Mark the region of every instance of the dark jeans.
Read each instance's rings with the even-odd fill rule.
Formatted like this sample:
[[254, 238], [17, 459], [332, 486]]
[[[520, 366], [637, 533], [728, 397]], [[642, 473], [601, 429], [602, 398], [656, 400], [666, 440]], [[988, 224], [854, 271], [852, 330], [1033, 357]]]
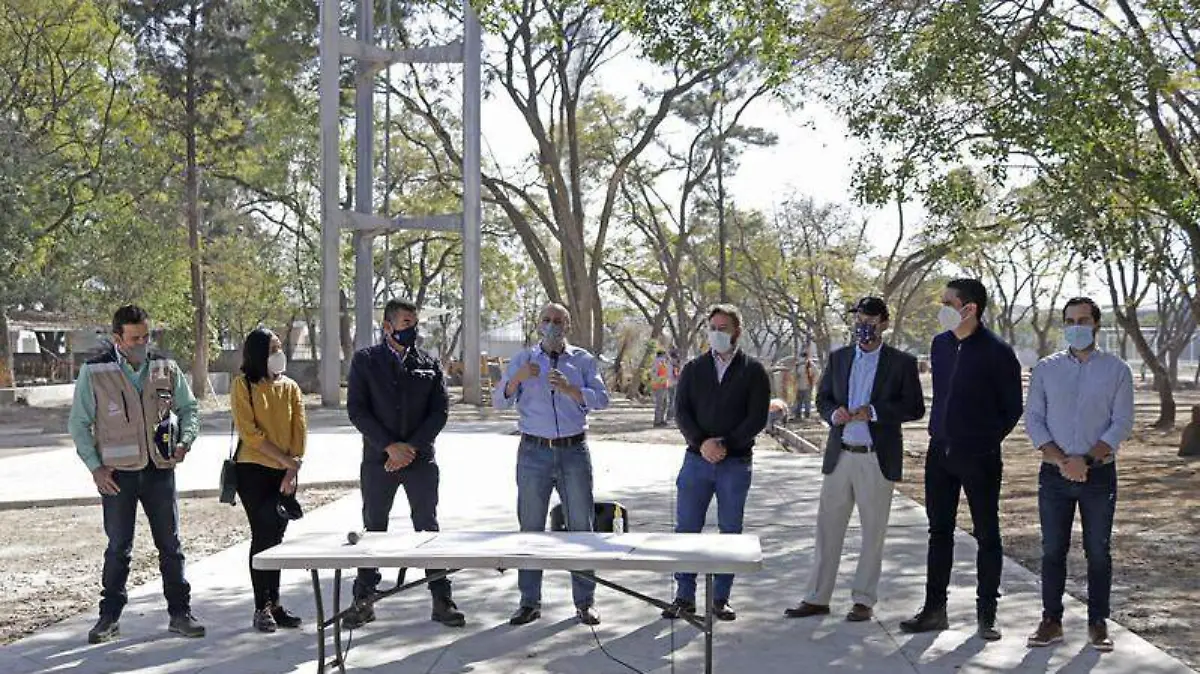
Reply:
[[[438, 465], [433, 460], [419, 460], [395, 472], [387, 472], [382, 463], [364, 461], [359, 468], [363, 506], [363, 525], [367, 532], [387, 532], [390, 513], [399, 487], [403, 486], [409, 505], [414, 531], [438, 531], [437, 510], [440, 473]], [[377, 568], [359, 568], [353, 591], [356, 599], [366, 598], [374, 591], [381, 580], [381, 574]], [[436, 598], [449, 600], [451, 596], [451, 585], [449, 579], [443, 578], [429, 583], [431, 594]], [[427, 576], [440, 572], [440, 569], [426, 569]]]
[[945, 445], [932, 441], [925, 462], [925, 506], [929, 524], [929, 542], [927, 564], [926, 606], [932, 609], [945, 607], [953, 559], [954, 536], [960, 492], [966, 493], [973, 526], [972, 534], [977, 542], [977, 609], [994, 612], [997, 604], [1003, 560], [1003, 552], [999, 523], [999, 501], [1002, 473], [1002, 461], [999, 447], [980, 449], [974, 447], [957, 451], [951, 446], [949, 454]]
[[[568, 531], [594, 531], [593, 475], [589, 449], [586, 442], [553, 448], [523, 439], [519, 444], [516, 471], [518, 491], [518, 518], [520, 531], [545, 531], [551, 493], [557, 489]], [[521, 606], [540, 607], [543, 571], [539, 569], [522, 569], [517, 572]], [[572, 578], [573, 601], [577, 608], [593, 606], [595, 582], [573, 573]]]
[[1076, 505], [1080, 512], [1084, 550], [1087, 562], [1088, 624], [1100, 623], [1109, 617], [1112, 570], [1110, 544], [1117, 494], [1116, 463], [1090, 468], [1086, 482], [1078, 483], [1065, 479], [1055, 465], [1043, 464], [1040, 469], [1038, 499], [1042, 538], [1042, 598], [1045, 617], [1061, 621], [1064, 611], [1062, 598], [1065, 588], [1068, 554]]
[[[700, 533], [704, 527], [708, 508], [714, 495], [717, 501], [718, 531], [724, 534], [741, 534], [745, 507], [752, 478], [752, 461], [750, 457], [729, 457], [715, 464], [710, 463], [697, 453], [685, 451], [685, 459], [677, 478], [676, 533]], [[697, 573], [676, 573], [677, 588], [676, 597], [695, 602]], [[734, 578], [733, 574], [717, 574], [714, 580], [714, 600], [729, 601]]]
[[99, 608], [101, 615], [119, 617], [128, 600], [126, 588], [134, 540], [137, 506], [140, 502], [149, 522], [151, 533], [159, 554], [159, 565], [170, 616], [184, 615], [190, 611], [190, 586], [184, 577], [184, 556], [180, 544], [174, 470], [156, 468], [151, 465], [139, 471], [114, 471], [113, 477], [120, 490], [119, 494], [102, 496], [103, 521], [108, 541], [102, 575], [103, 590]]
[[[280, 487], [285, 474], [284, 469], [275, 469], [253, 463], [237, 463], [237, 492], [246, 512], [251, 529], [250, 560], [256, 554], [281, 543], [287, 526], [287, 520], [279, 516], [277, 509], [280, 493]], [[254, 570], [251, 560], [250, 573], [254, 594], [255, 610], [262, 610], [268, 602], [279, 605], [280, 570]]]

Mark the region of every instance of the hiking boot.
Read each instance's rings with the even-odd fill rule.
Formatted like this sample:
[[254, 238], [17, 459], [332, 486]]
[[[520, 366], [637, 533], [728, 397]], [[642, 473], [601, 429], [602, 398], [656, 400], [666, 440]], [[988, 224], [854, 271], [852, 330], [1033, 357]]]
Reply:
[[1104, 621], [1088, 625], [1089, 643], [1098, 651], [1105, 652], [1109, 652], [1113, 650], [1114, 646], [1113, 642], [1109, 636], [1106, 624]]
[[255, 611], [252, 624], [257, 631], [267, 633], [272, 633], [276, 631], [278, 626], [271, 612], [269, 603], [266, 607]]
[[112, 640], [119, 636], [119, 619], [115, 616], [101, 615], [98, 621], [88, 633], [88, 644], [98, 644], [107, 642]]
[[684, 615], [694, 615], [696, 612], [696, 606], [694, 601], [684, 599], [680, 598], [676, 598], [669, 606], [662, 611], [661, 617], [672, 620], [677, 619]]
[[463, 627], [466, 623], [464, 614], [458, 610], [454, 601], [448, 598], [434, 598], [431, 616], [431, 620], [450, 627]]
[[982, 608], [977, 610], [977, 635], [982, 639], [986, 641], [997, 641], [1001, 639], [1002, 635], [1000, 631], [996, 626], [996, 615], [995, 608]]
[[592, 626], [599, 625], [601, 621], [598, 612], [591, 606], [585, 606], [583, 607], [577, 607], [577, 618], [582, 624]]
[[1027, 646], [1031, 648], [1043, 647], [1063, 641], [1063, 631], [1061, 621], [1043, 617], [1036, 631], [1027, 638]]
[[270, 611], [271, 615], [278, 627], [282, 628], [291, 629], [299, 628], [302, 623], [301, 618], [291, 613], [279, 605], [274, 603], [270, 605]]
[[350, 630], [357, 629], [369, 623], [373, 622], [376, 618], [372, 604], [367, 603], [363, 600], [356, 600], [354, 605], [342, 616], [342, 628]]
[[169, 631], [190, 638], [200, 638], [205, 636], [206, 630], [204, 626], [198, 622], [194, 616], [190, 611], [185, 613], [171, 617], [169, 624]]
[[541, 616], [540, 609], [532, 606], [520, 606], [510, 619], [508, 624], [515, 625], [524, 625], [539, 619]]
[[919, 633], [944, 630], [948, 629], [948, 619], [945, 607], [933, 608], [923, 607], [919, 613], [911, 619], [903, 621], [899, 624], [901, 631], [908, 633]]

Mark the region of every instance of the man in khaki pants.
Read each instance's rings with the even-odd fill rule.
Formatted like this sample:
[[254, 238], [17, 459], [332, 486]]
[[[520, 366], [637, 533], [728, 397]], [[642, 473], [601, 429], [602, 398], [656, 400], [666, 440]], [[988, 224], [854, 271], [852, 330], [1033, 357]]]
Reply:
[[804, 599], [798, 607], [785, 610], [786, 617], [797, 618], [828, 614], [848, 522], [852, 511], [857, 505], [862, 529], [862, 546], [852, 589], [853, 605], [846, 618], [854, 622], [872, 619], [894, 484], [901, 478], [903, 447], [901, 424], [924, 417], [925, 407], [915, 358], [882, 343], [882, 336], [888, 326], [889, 311], [881, 298], [865, 297], [854, 306], [853, 345], [834, 351], [822, 376], [817, 395], [818, 412], [831, 426], [825, 452], [815, 545], [815, 558]]

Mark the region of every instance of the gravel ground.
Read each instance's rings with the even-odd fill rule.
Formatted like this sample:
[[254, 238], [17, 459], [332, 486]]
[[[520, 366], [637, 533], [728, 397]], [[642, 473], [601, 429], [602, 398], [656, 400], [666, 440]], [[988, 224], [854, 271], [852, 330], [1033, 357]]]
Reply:
[[[95, 505], [36, 508], [0, 512], [0, 608], [0, 644], [7, 644], [61, 619], [83, 612], [94, 612], [100, 597], [103, 554], [107, 541], [103, 531], [101, 507]], [[189, 560], [197, 560], [248, 539], [249, 529], [243, 509], [220, 503], [215, 497], [180, 499], [179, 506], [183, 549]], [[159, 574], [157, 555], [144, 514], [139, 517], [128, 587], [132, 588], [156, 578]], [[312, 488], [300, 491], [299, 499], [307, 511], [347, 495], [349, 490]]]

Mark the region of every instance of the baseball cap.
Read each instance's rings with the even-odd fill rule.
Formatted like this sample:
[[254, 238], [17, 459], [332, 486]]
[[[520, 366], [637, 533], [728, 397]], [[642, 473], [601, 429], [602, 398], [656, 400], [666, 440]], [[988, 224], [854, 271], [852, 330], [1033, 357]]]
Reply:
[[878, 316], [885, 320], [889, 320], [889, 313], [888, 308], [883, 299], [876, 297], [868, 296], [861, 299], [850, 309], [850, 313], [862, 313], [868, 316]]

